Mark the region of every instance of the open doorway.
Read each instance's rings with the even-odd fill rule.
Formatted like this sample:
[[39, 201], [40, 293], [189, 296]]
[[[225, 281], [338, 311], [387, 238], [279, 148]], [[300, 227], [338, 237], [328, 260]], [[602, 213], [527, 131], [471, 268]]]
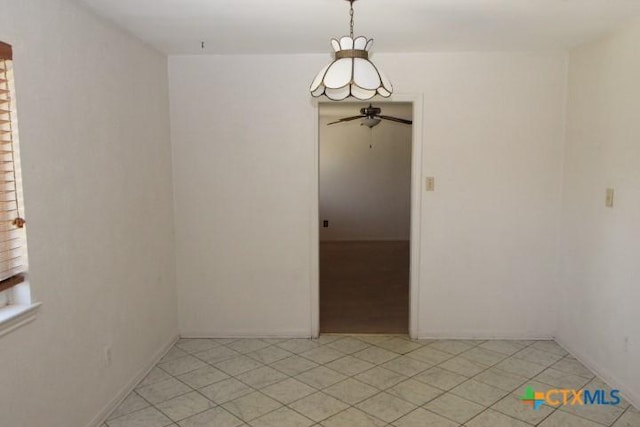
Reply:
[[[320, 333], [398, 333], [405, 334], [409, 332], [410, 294], [412, 149], [412, 125], [401, 121], [387, 120], [355, 119], [332, 124], [340, 119], [359, 115], [362, 108], [370, 107], [368, 103], [319, 104], [319, 241]], [[380, 116], [412, 120], [413, 104], [409, 102], [379, 102], [372, 107], [382, 109]]]

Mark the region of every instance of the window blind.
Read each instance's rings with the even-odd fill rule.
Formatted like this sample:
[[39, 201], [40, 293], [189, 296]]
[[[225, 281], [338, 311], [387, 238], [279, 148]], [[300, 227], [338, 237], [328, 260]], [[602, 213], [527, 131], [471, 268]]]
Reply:
[[27, 269], [26, 234], [24, 226], [22, 195], [16, 114], [14, 96], [12, 58], [12, 50], [10, 45], [0, 42], [0, 291], [19, 283], [24, 279], [22, 275]]

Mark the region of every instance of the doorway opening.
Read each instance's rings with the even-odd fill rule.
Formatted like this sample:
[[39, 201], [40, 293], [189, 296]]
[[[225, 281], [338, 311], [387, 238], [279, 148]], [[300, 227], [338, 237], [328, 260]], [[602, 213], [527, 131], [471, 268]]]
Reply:
[[371, 333], [408, 334], [410, 329], [412, 202], [414, 127], [406, 122], [413, 119], [413, 102], [374, 102], [372, 107], [382, 110], [376, 117], [356, 118], [363, 108], [371, 108], [369, 103], [319, 104], [319, 312], [321, 333]]

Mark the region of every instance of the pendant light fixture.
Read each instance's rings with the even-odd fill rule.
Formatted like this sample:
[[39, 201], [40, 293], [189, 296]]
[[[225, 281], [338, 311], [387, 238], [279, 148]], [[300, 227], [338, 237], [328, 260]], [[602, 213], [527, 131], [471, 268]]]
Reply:
[[311, 94], [315, 97], [319, 97], [323, 95], [332, 100], [337, 101], [352, 97], [362, 100], [367, 100], [379, 95], [386, 98], [392, 94], [393, 89], [389, 80], [369, 59], [369, 52], [374, 40], [361, 36], [354, 38], [354, 17], [353, 0], [347, 0], [350, 4], [350, 36], [343, 36], [340, 40], [332, 39], [331, 43], [335, 53], [335, 57], [333, 61], [319, 72], [310, 87]]

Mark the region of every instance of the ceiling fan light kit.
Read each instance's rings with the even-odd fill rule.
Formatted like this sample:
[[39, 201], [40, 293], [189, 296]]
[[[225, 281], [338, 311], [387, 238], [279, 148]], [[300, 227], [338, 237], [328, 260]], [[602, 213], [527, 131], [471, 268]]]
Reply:
[[382, 119], [375, 117], [364, 117], [361, 122], [361, 126], [366, 126], [370, 128], [370, 129], [376, 126], [380, 123]]
[[412, 120], [395, 117], [392, 116], [382, 115], [382, 109], [369, 104], [369, 106], [360, 109], [360, 115], [342, 118], [336, 121], [326, 124], [328, 125], [332, 125], [351, 121], [361, 119], [361, 126], [366, 126], [371, 129], [381, 123], [382, 120], [391, 121], [409, 125], [412, 125]]
[[331, 43], [334, 50], [334, 60], [320, 71], [312, 83], [310, 89], [312, 96], [319, 97], [323, 95], [331, 100], [338, 101], [351, 97], [361, 100], [367, 100], [379, 95], [386, 98], [392, 94], [393, 88], [389, 80], [369, 59], [369, 52], [374, 40], [361, 36], [354, 38], [354, 23], [353, 0], [347, 0], [350, 4], [350, 35], [338, 39], [332, 39]]

